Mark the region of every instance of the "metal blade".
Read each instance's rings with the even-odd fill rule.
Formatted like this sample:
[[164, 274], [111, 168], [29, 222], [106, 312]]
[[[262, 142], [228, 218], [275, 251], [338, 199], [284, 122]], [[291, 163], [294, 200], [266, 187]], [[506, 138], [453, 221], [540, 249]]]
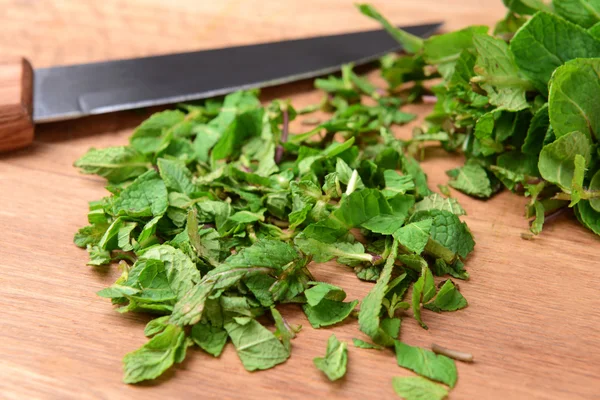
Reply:
[[[133, 59], [37, 69], [34, 73], [34, 119], [36, 123], [76, 118], [88, 115], [201, 99], [229, 93], [237, 90], [276, 85], [313, 77], [337, 71], [346, 63], [364, 64], [401, 47], [383, 29], [360, 32], [202, 51]], [[412, 34], [425, 37], [436, 31], [441, 23], [403, 27]]]

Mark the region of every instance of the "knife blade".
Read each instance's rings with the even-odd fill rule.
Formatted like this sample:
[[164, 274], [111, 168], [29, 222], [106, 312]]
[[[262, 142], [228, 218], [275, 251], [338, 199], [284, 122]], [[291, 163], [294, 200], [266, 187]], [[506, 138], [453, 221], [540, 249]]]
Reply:
[[[40, 123], [77, 118], [89, 115], [202, 99], [225, 94], [238, 90], [272, 86], [318, 76], [337, 71], [345, 64], [352, 62], [356, 65], [368, 63], [389, 52], [399, 50], [401, 46], [384, 30], [366, 31], [200, 51], [122, 60], [43, 68], [33, 70], [33, 103], [32, 118], [34, 123]], [[406, 31], [418, 36], [427, 37], [440, 28], [441, 22], [403, 27]], [[26, 80], [31, 71], [25, 61], [22, 72], [21, 104], [28, 98]], [[7, 127], [1, 125], [3, 104], [0, 98], [0, 150], [10, 147], [6, 145]], [[13, 128], [21, 131], [26, 129], [24, 123]], [[17, 143], [11, 147], [21, 147], [23, 143]], [[26, 103], [22, 109], [31, 108]]]

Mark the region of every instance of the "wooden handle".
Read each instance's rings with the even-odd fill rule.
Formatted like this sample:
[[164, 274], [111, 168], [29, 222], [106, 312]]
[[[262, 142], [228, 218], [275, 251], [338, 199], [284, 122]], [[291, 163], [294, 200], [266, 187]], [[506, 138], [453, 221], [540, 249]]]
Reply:
[[33, 72], [30, 64], [25, 58], [4, 61], [0, 60], [0, 152], [24, 147], [32, 143], [34, 135], [34, 127], [32, 117], [33, 79]]

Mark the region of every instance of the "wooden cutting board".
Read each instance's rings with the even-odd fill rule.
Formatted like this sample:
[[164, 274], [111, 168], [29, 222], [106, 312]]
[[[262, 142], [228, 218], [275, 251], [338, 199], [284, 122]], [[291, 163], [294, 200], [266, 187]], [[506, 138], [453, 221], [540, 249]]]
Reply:
[[[344, 341], [364, 337], [353, 320], [330, 329], [312, 330], [300, 310], [292, 306], [281, 309], [286, 318], [305, 327], [293, 342], [293, 355], [286, 363], [266, 372], [247, 373], [230, 345], [219, 360], [193, 349], [185, 361], [156, 382], [132, 387], [121, 383], [121, 357], [145, 342], [142, 330], [149, 317], [116, 313], [108, 301], [94, 295], [117, 277], [117, 267], [95, 268], [86, 266], [87, 254], [72, 244], [73, 233], [86, 223], [87, 202], [106, 195], [101, 178], [80, 175], [71, 164], [89, 148], [125, 144], [132, 128], [146, 117], [148, 112], [129, 112], [37, 127], [36, 142], [28, 149], [0, 156], [0, 291], [0, 399], [168, 399], [182, 398], [394, 399], [391, 377], [412, 374], [396, 365], [393, 352], [355, 349], [350, 343], [348, 376], [332, 384], [312, 365], [312, 358], [324, 354], [327, 339], [333, 332]], [[477, 240], [476, 250], [466, 264], [472, 279], [459, 285], [470, 306], [463, 311], [441, 314], [423, 311], [429, 330], [422, 330], [409, 315], [403, 322], [401, 339], [412, 345], [428, 346], [433, 343], [475, 354], [475, 364], [458, 364], [459, 381], [450, 399], [600, 399], [600, 295], [599, 260], [600, 240], [567, 216], [551, 222], [540, 237], [528, 242], [519, 237], [529, 227], [522, 216], [525, 199], [505, 192], [487, 202], [477, 201], [455, 193], [468, 213], [467, 221]], [[344, 0], [237, 0], [214, 2], [141, 0], [63, 1], [0, 0], [0, 54], [28, 56], [35, 67], [136, 56], [370, 28], [376, 26], [353, 10], [352, 2]], [[373, 1], [384, 13], [397, 23], [414, 23], [445, 19], [449, 30], [473, 23], [490, 23], [504, 15], [501, 2], [406, 0], [402, 1]], [[317, 279], [338, 283], [348, 291], [350, 299], [362, 299], [372, 285], [359, 282], [352, 272], [339, 265], [329, 264], [311, 267]], [[460, 158], [429, 147], [423, 164], [433, 186], [447, 181], [443, 171], [460, 164]], [[277, 97], [291, 98], [298, 107], [319, 99], [308, 81], [264, 91], [265, 100]], [[410, 126], [397, 130], [400, 135], [410, 135]], [[427, 105], [413, 109], [424, 115]]]

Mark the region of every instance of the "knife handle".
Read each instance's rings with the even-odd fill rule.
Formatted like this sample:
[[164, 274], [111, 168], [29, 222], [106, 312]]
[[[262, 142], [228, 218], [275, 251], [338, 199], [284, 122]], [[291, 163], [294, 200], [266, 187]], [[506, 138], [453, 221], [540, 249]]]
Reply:
[[0, 59], [0, 152], [24, 147], [32, 143], [34, 136], [34, 126], [32, 118], [33, 83], [33, 71], [30, 63], [23, 58], [4, 61]]

